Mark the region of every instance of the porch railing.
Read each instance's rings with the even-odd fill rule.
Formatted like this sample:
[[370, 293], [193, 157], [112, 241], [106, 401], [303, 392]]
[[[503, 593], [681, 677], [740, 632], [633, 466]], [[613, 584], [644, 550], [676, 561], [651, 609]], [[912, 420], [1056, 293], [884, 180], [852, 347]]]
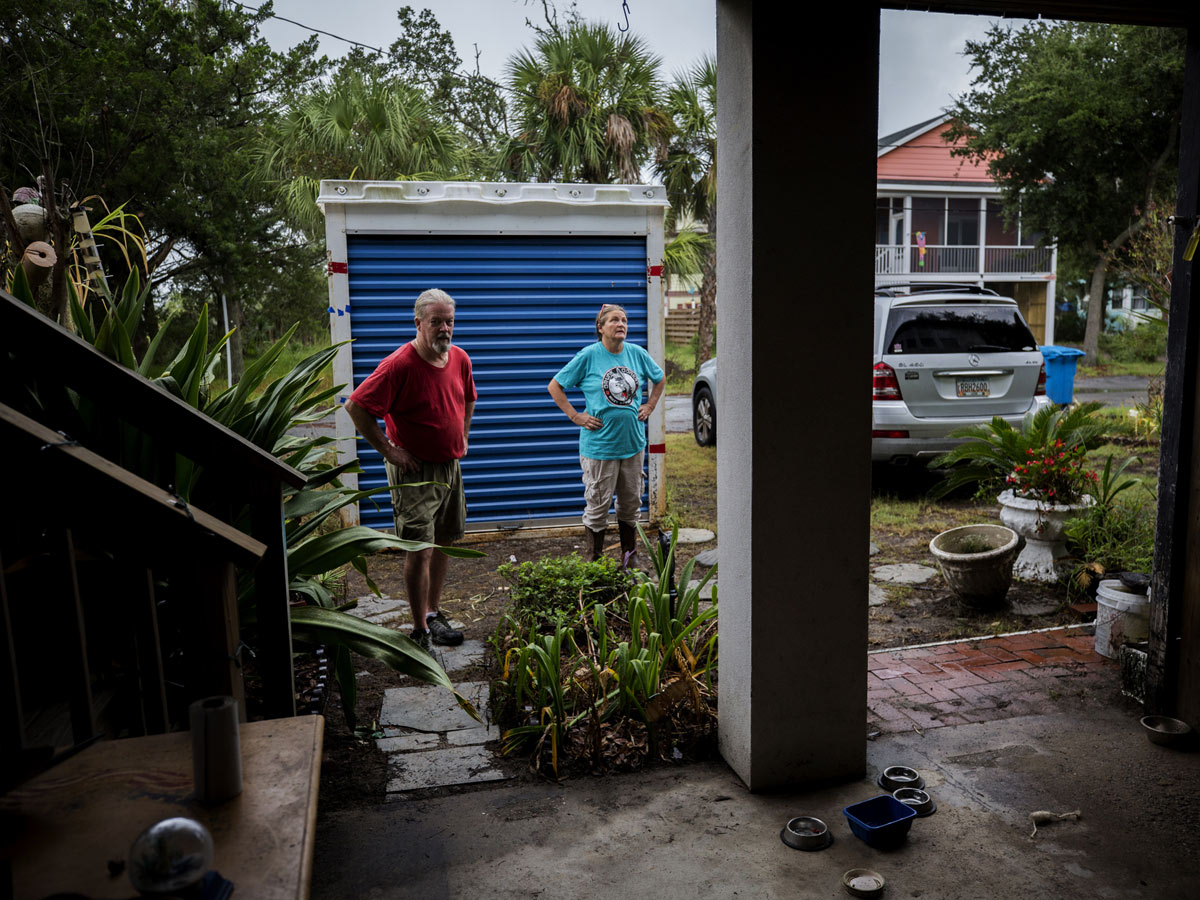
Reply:
[[[876, 245], [875, 275], [944, 274], [980, 274], [980, 247], [973, 246], [927, 245], [923, 254], [917, 246]], [[1053, 253], [1050, 247], [1001, 246], [983, 248], [983, 263], [982, 274], [1045, 274], [1051, 272]]]

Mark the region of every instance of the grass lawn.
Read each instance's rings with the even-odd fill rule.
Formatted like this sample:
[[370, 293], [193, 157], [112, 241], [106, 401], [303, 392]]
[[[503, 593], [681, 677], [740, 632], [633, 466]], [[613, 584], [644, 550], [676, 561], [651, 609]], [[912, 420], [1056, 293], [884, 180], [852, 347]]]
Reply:
[[1124, 362], [1111, 359], [1102, 356], [1098, 365], [1094, 367], [1089, 366], [1077, 365], [1076, 370], [1076, 377], [1088, 377], [1134, 375], [1148, 377], [1161, 377], [1165, 371], [1165, 361], [1132, 361]]
[[716, 447], [698, 447], [692, 434], [666, 434], [665, 474], [668, 516], [681, 527], [705, 528], [717, 532], [716, 462]]

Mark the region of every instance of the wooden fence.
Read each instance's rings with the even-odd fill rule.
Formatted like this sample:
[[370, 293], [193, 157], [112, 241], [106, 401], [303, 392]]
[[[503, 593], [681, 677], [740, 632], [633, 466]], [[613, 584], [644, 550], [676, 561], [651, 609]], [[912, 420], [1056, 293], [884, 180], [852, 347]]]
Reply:
[[675, 343], [687, 343], [697, 334], [700, 320], [700, 310], [684, 310], [669, 310], [666, 319], [666, 340]]

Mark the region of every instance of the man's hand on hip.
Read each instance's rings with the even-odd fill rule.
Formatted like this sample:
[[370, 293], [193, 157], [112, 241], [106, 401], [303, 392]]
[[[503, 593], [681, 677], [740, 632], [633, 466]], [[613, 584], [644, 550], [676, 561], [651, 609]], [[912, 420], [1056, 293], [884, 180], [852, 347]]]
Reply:
[[394, 444], [389, 441], [385, 448], [384, 456], [386, 460], [396, 466], [400, 472], [405, 474], [412, 472], [419, 471], [421, 467], [421, 461], [414, 456], [405, 449]]

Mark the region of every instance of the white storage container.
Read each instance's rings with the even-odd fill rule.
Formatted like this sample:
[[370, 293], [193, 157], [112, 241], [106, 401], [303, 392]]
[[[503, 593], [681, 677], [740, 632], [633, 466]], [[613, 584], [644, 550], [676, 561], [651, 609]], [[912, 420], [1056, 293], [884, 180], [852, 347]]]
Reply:
[[[325, 212], [329, 270], [331, 333], [335, 342], [352, 340], [335, 359], [334, 382], [348, 385], [338, 398], [341, 403], [386, 355], [414, 336], [412, 303], [427, 288], [446, 289], [457, 301], [454, 342], [471, 356], [479, 397], [472, 425], [469, 454], [461, 461], [468, 509], [468, 531], [515, 530], [579, 523], [584, 503], [578, 456], [578, 429], [560, 413], [545, 388], [552, 377], [582, 347], [595, 340], [594, 319], [602, 303], [624, 305], [630, 318], [629, 340], [646, 348], [661, 366], [664, 362], [663, 218], [667, 204], [662, 186], [504, 183], [322, 181], [319, 202]], [[340, 460], [357, 457], [364, 470], [356, 482], [361, 490], [386, 484], [381, 456], [356, 436], [348, 416], [339, 409], [336, 418]], [[648, 513], [653, 522], [663, 514], [664, 403], [649, 422]], [[381, 494], [378, 505], [366, 500], [359, 507], [360, 523], [390, 530], [392, 521], [388, 498]], [[581, 409], [582, 393], [568, 392]]]

